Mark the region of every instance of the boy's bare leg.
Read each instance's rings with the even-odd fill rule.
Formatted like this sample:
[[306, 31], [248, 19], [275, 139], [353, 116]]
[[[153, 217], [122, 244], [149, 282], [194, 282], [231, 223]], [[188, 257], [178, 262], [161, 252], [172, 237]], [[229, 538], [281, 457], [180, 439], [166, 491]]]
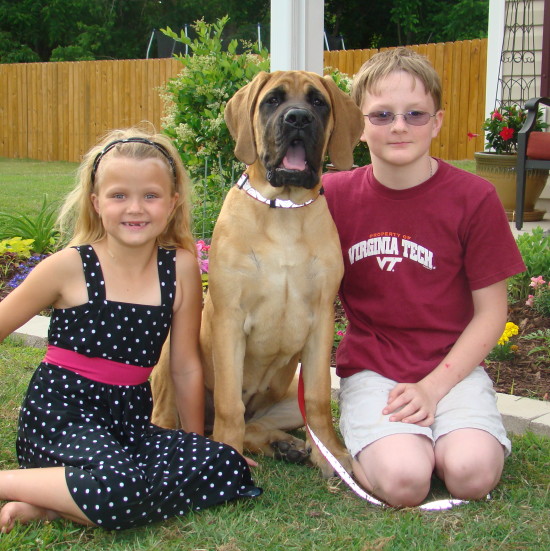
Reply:
[[363, 449], [353, 463], [354, 475], [367, 491], [371, 492], [390, 505], [397, 507], [407, 507], [419, 505], [426, 497], [430, 489], [431, 477], [434, 467], [434, 455], [432, 442], [424, 436], [409, 434], [399, 434], [384, 437], [374, 442]]
[[453, 496], [462, 499], [483, 499], [499, 482], [504, 464], [504, 449], [498, 440], [486, 431], [475, 429], [460, 429], [451, 432], [439, 438], [435, 445], [436, 473], [444, 482], [447, 488]]
[[10, 531], [16, 521], [26, 523], [35, 520], [51, 520], [60, 516], [80, 524], [90, 526], [94, 525], [84, 514], [74, 501], [66, 484], [64, 467], [52, 467], [50, 468], [24, 469], [4, 471], [0, 471], [0, 500], [9, 502], [2, 509], [0, 513], [0, 530], [5, 533]]

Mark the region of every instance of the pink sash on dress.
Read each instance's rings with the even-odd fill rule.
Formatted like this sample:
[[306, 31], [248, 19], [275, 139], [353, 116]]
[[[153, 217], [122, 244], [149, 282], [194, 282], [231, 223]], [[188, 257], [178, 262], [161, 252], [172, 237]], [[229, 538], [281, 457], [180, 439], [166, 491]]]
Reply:
[[54, 346], [48, 345], [46, 354], [43, 361], [69, 370], [94, 381], [107, 384], [124, 386], [133, 385], [139, 385], [147, 381], [153, 369], [153, 368], [137, 366], [97, 357], [89, 357], [76, 352]]

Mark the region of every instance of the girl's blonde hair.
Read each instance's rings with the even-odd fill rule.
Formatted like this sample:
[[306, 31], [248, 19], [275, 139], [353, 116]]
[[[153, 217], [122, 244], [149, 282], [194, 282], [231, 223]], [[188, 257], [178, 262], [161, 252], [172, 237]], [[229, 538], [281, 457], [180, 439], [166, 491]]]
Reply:
[[[103, 156], [125, 157], [140, 160], [152, 158], [157, 159], [164, 163], [173, 183], [173, 194], [178, 194], [178, 200], [171, 214], [164, 232], [157, 238], [157, 245], [168, 249], [183, 248], [196, 255], [196, 248], [191, 230], [190, 209], [189, 201], [190, 193], [190, 182], [177, 150], [167, 136], [145, 130], [141, 128], [134, 127], [127, 129], [119, 129], [111, 131], [95, 146], [87, 152], [77, 172], [75, 188], [67, 195], [58, 218], [58, 224], [64, 241], [68, 241], [68, 246], [90, 244], [101, 240], [105, 235], [105, 230], [99, 216], [92, 205], [91, 194], [97, 192], [98, 178], [94, 178], [96, 169], [100, 173]], [[112, 144], [112, 142], [134, 138], [152, 142], [158, 146], [140, 142], [132, 142]]]
[[407, 48], [401, 47], [380, 52], [365, 62], [354, 77], [351, 88], [351, 97], [361, 109], [366, 92], [376, 94], [380, 81], [391, 73], [397, 71], [403, 71], [420, 80], [424, 87], [426, 92], [432, 96], [436, 111], [442, 109], [442, 86], [439, 76], [427, 58]]

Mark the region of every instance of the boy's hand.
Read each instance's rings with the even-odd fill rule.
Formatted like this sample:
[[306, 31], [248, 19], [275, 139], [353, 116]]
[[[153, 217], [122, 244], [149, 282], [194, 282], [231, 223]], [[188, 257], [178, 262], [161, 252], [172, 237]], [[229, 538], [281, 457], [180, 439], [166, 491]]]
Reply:
[[417, 383], [401, 383], [396, 385], [388, 395], [388, 401], [386, 406], [382, 412], [385, 415], [390, 415], [390, 422], [400, 422], [416, 424], [420, 426], [429, 426], [434, 422], [437, 400], [423, 387], [421, 382]]

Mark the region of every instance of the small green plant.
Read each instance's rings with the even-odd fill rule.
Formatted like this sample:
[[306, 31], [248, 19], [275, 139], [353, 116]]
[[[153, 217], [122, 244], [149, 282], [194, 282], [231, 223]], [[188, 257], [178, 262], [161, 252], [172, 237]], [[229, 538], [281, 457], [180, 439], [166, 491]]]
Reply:
[[10, 239], [15, 237], [19, 237], [25, 240], [33, 240], [33, 244], [32, 248], [33, 252], [40, 254], [46, 254], [56, 251], [59, 233], [56, 227], [56, 218], [57, 214], [55, 206], [47, 203], [47, 197], [44, 196], [43, 204], [38, 214], [33, 218], [26, 215], [18, 214], [0, 213], [0, 239]]
[[497, 343], [497, 344], [492, 350], [487, 357], [488, 360], [493, 361], [507, 361], [513, 359], [515, 354], [518, 349], [517, 345], [512, 343], [511, 338], [518, 335], [519, 327], [512, 322], [507, 322], [503, 333]]
[[545, 235], [544, 230], [540, 227], [536, 227], [531, 232], [527, 232], [517, 237], [517, 244], [526, 267], [526, 271], [515, 275], [508, 280], [508, 295], [511, 302], [515, 302], [525, 300], [529, 297], [532, 278], [542, 276], [546, 281], [550, 281], [550, 235]]
[[550, 329], [546, 328], [547, 329], [541, 329], [523, 336], [520, 338], [528, 341], [539, 340], [542, 341], [530, 350], [527, 355], [538, 354], [542, 354], [541, 361], [548, 370], [550, 363]]
[[192, 41], [182, 32], [178, 35], [168, 28], [162, 31], [176, 41], [189, 45], [190, 55], [177, 55], [182, 64], [182, 70], [178, 76], [170, 80], [161, 94], [165, 104], [164, 132], [172, 138], [192, 179], [194, 188], [193, 207], [193, 229], [196, 236], [210, 237], [227, 188], [245, 167], [235, 162], [234, 142], [224, 121], [225, 105], [238, 89], [250, 82], [259, 71], [269, 71], [268, 51], [243, 41], [232, 40], [225, 49], [222, 40], [223, 30], [229, 19], [227, 15], [211, 25], [201, 20], [192, 25], [198, 37]]

